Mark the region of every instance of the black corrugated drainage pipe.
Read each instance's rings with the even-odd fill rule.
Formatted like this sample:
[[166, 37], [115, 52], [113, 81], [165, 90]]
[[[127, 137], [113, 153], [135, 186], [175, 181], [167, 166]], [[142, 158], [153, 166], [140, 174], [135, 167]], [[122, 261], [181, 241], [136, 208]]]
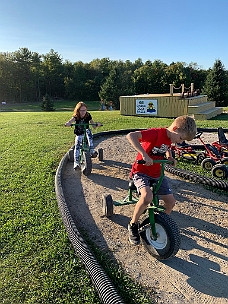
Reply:
[[95, 258], [91, 253], [89, 249], [84, 240], [80, 234], [74, 222], [67, 205], [65, 199], [63, 191], [62, 182], [62, 173], [65, 167], [68, 160], [68, 152], [62, 159], [58, 167], [55, 178], [55, 188], [58, 205], [62, 218], [65, 227], [68, 233], [69, 238], [75, 250], [84, 264], [86, 269], [89, 274], [101, 300], [105, 304], [125, 304], [121, 298], [118, 294], [114, 286], [104, 271], [98, 263]]

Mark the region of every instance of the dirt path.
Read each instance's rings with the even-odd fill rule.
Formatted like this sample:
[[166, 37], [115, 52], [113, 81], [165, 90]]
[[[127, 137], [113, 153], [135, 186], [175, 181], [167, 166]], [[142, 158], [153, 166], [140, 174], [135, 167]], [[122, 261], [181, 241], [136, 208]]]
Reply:
[[104, 250], [110, 250], [114, 258], [119, 262], [129, 275], [150, 290], [155, 289], [157, 303], [175, 303], [179, 304], [206, 303], [224, 304], [228, 302], [228, 246], [227, 242], [228, 230], [228, 223], [227, 216], [228, 208], [227, 197], [216, 194], [204, 189], [201, 185], [196, 185], [172, 175], [166, 173], [176, 198], [177, 203], [171, 216], [178, 224], [181, 234], [181, 248], [175, 257], [166, 261], [158, 261], [148, 254], [143, 245], [133, 246], [128, 242], [128, 236], [127, 225], [132, 214], [134, 206], [114, 207], [115, 214], [110, 218], [102, 216], [101, 197], [103, 193], [110, 193], [115, 201], [121, 199], [127, 195], [128, 179], [129, 171], [136, 154], [123, 135], [104, 139], [98, 138], [94, 140], [96, 146], [104, 149], [104, 161], [93, 160], [93, 173], [88, 177], [81, 175], [80, 171], [74, 172], [72, 163], [68, 163], [64, 175], [63, 184], [65, 197], [77, 226], [86, 229], [93, 240]]

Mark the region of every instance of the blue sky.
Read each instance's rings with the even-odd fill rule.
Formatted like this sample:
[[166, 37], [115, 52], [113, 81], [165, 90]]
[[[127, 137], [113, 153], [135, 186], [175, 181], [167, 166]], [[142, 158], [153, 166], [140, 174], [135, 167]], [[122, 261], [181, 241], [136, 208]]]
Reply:
[[157, 59], [167, 64], [180, 61], [188, 64], [192, 62], [197, 63], [200, 68], [207, 69], [212, 67], [216, 59], [220, 59], [228, 71], [228, 0], [123, 0], [26, 0], [0, 0], [0, 52], [13, 52], [23, 47], [40, 54], [47, 54], [52, 48], [64, 59], [72, 62], [81, 61], [85, 63], [97, 58], [109, 58], [113, 60], [129, 60], [133, 62], [140, 57], [144, 63], [147, 59], [153, 61]]

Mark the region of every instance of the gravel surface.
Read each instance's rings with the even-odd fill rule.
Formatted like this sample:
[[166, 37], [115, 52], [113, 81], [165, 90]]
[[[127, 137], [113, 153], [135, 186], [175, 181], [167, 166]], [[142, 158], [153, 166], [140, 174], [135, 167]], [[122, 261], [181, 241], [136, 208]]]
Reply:
[[[176, 176], [166, 173], [177, 201], [171, 216], [178, 224], [181, 235], [181, 246], [176, 256], [165, 261], [158, 261], [147, 252], [143, 245], [134, 246], [129, 243], [127, 225], [132, 215], [134, 206], [114, 207], [114, 215], [110, 218], [104, 217], [102, 213], [102, 194], [110, 193], [114, 200], [120, 200], [127, 196], [128, 180], [131, 165], [136, 155], [135, 151], [130, 145], [124, 136], [116, 136], [108, 138], [94, 138], [96, 148], [103, 148], [105, 160], [101, 162], [97, 159], [93, 159], [93, 167], [92, 174], [86, 178], [80, 171], [74, 171], [72, 162], [68, 162], [63, 177], [63, 187], [66, 200], [77, 227], [87, 230], [92, 240], [103, 250], [109, 250], [113, 258], [120, 263], [127, 273], [138, 282], [150, 290], [156, 290], [156, 303], [176, 303], [180, 304], [197, 303], [210, 303], [223, 304], [228, 303], [228, 255], [227, 232], [228, 224], [227, 215], [228, 209], [227, 196], [221, 196], [205, 189], [201, 186], [181, 179]], [[203, 133], [203, 138], [207, 143], [217, 139], [217, 134], [211, 134]], [[194, 143], [200, 144], [198, 140]]]

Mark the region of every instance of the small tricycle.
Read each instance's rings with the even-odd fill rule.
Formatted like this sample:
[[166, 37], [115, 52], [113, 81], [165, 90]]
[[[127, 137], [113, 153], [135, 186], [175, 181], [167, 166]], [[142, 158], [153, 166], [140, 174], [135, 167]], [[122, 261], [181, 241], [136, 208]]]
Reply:
[[[86, 133], [86, 128], [89, 124], [89, 126], [98, 125], [96, 124], [90, 124], [86, 123], [88, 124], [80, 124], [84, 129], [84, 133], [82, 141], [80, 148], [79, 156], [79, 160], [80, 168], [82, 173], [87, 176], [90, 174], [91, 174], [92, 168], [92, 157], [90, 153], [90, 148], [88, 144]], [[70, 149], [68, 153], [68, 157], [70, 161], [74, 161], [74, 151], [75, 147], [74, 147]], [[99, 161], [103, 161], [103, 150], [104, 149], [100, 148], [98, 150], [98, 157]], [[75, 124], [70, 125], [73, 126], [75, 126]]]
[[[169, 215], [164, 212], [165, 210], [164, 206], [159, 205], [159, 200], [157, 192], [159, 188], [164, 177], [164, 172], [165, 164], [172, 163], [168, 160], [164, 159], [165, 160], [154, 160], [154, 163], [161, 163], [161, 175], [157, 183], [151, 184], [151, 188], [153, 192], [153, 200], [150, 205], [145, 212], [148, 211], [148, 216], [140, 225], [139, 231], [144, 245], [147, 250], [150, 254], [158, 259], [162, 260], [167, 259], [173, 256], [178, 252], [180, 245], [180, 233], [178, 227], [176, 223]], [[102, 197], [102, 203], [103, 215], [110, 217], [113, 215], [113, 206], [120, 206], [134, 204], [138, 202], [137, 190], [133, 182], [134, 181], [130, 181], [128, 190], [128, 194], [126, 198], [121, 201], [113, 201], [111, 194], [104, 194]], [[145, 163], [143, 160], [138, 163]]]

